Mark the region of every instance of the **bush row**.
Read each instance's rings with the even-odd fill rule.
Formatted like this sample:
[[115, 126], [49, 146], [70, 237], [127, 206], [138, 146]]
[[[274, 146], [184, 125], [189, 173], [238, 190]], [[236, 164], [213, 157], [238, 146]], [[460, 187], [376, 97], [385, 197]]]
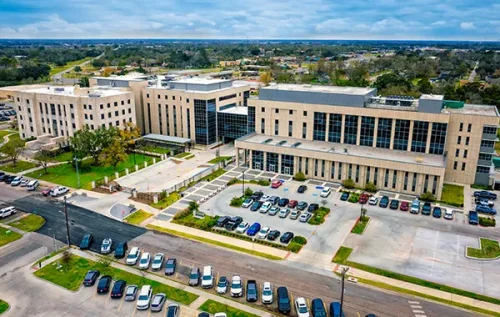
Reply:
[[496, 226], [496, 222], [495, 218], [481, 217], [479, 217], [479, 224], [484, 227], [494, 227]]

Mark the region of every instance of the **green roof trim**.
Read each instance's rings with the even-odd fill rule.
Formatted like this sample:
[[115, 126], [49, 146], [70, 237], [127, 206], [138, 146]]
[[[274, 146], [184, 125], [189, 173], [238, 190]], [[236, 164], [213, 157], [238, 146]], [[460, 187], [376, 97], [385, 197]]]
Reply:
[[459, 109], [464, 107], [465, 102], [461, 101], [449, 100], [444, 100], [443, 103], [445, 108]]
[[495, 167], [500, 167], [500, 157], [493, 157], [493, 163]]

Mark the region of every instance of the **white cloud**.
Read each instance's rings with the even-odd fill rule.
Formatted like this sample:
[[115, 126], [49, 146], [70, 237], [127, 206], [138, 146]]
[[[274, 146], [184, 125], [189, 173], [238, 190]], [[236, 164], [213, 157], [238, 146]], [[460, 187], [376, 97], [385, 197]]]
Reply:
[[460, 24], [460, 28], [464, 30], [471, 30], [476, 28], [474, 24], [474, 22], [461, 22]]
[[432, 23], [431, 22], [431, 26], [442, 26], [446, 25], [446, 22], [442, 20], [438, 20], [440, 21], [436, 21]]

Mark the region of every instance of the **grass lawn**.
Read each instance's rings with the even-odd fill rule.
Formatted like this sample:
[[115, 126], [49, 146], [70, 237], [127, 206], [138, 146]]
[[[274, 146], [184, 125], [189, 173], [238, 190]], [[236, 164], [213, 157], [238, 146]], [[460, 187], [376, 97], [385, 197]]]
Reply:
[[19, 160], [16, 162], [16, 166], [13, 166], [13, 163], [10, 163], [3, 165], [0, 166], [0, 170], [7, 172], [14, 173], [16, 173], [31, 169], [36, 167], [37, 165], [34, 163], [26, 161]]
[[[72, 164], [64, 164], [56, 166], [48, 168], [46, 175], [43, 170], [33, 172], [26, 175], [28, 177], [39, 179], [58, 184], [74, 188], [77, 188], [77, 182], [76, 171]], [[112, 166], [96, 166], [90, 165], [91, 160], [88, 160], [89, 164], [88, 168], [85, 170], [80, 169], [80, 183], [82, 188], [87, 189], [91, 189], [91, 182], [96, 180], [101, 179], [105, 176], [114, 176], [114, 171]], [[134, 160], [133, 155], [129, 155], [128, 160], [117, 165], [116, 171], [120, 171], [126, 168], [132, 169], [134, 165]], [[138, 165], [143, 164], [145, 160], [151, 160], [150, 156], [136, 155], [136, 161]]]
[[6, 302], [0, 299], [0, 314], [4, 313], [5, 312], [9, 309], [9, 304]]
[[210, 174], [200, 179], [199, 181], [211, 181], [218, 177], [222, 175], [226, 172], [225, 170], [221, 168]]
[[0, 143], [3, 142], [3, 137], [10, 134], [15, 133], [15, 131], [7, 130], [0, 130]]
[[4, 151], [4, 147], [10, 142], [14, 140], [21, 140], [24, 146], [25, 141], [20, 139], [20, 137], [19, 133], [16, 133], [9, 136], [9, 142], [8, 142], [1, 147], [0, 148], [0, 152], [3, 152]]
[[[65, 263], [62, 259], [47, 265], [41, 269], [35, 272], [36, 276], [49, 281], [70, 290], [75, 291], [82, 285], [83, 279], [87, 271], [91, 269], [96, 269], [100, 271], [101, 275], [111, 275], [114, 280], [123, 279], [127, 281], [127, 284], [137, 284], [139, 288], [143, 285], [152, 285], [154, 293], [161, 292], [166, 294], [168, 298], [176, 301], [187, 306], [199, 297], [189, 292], [169, 286], [153, 280], [108, 266], [98, 263], [73, 255], [69, 259], [69, 263]], [[58, 262], [61, 264], [61, 268], [57, 270]]]
[[153, 216], [153, 214], [146, 212], [142, 210], [138, 210], [133, 213], [125, 218], [124, 221], [130, 224], [137, 225], [138, 225], [144, 221], [145, 220]]
[[352, 249], [350, 248], [345, 247], [341, 246], [332, 260], [332, 262], [343, 264], [346, 262], [352, 251]]
[[86, 57], [86, 58], [80, 60], [69, 62], [66, 65], [62, 66], [51, 66], [51, 69], [49, 75], [52, 76], [67, 69], [72, 68], [89, 60], [93, 58], [90, 57]]
[[9, 243], [19, 239], [23, 236], [22, 235], [16, 232], [15, 232], [3, 227], [0, 227], [0, 247], [1, 247]]
[[312, 225], [319, 225], [325, 222], [325, 217], [329, 214], [330, 210], [330, 209], [325, 207], [321, 207], [319, 208], [313, 212], [313, 216], [309, 219], [308, 223]]
[[454, 206], [458, 207], [463, 206], [464, 198], [463, 190], [463, 186], [448, 184], [444, 183], [441, 198], [441, 202]]
[[194, 158], [195, 155], [189, 152], [182, 152], [184, 153], [179, 153], [174, 156], [176, 158], [180, 158], [189, 159]]
[[179, 193], [175, 192], [169, 194], [169, 196], [161, 200], [158, 200], [158, 203], [151, 203], [150, 206], [161, 210], [169, 206], [177, 201], [181, 198]]
[[29, 232], [35, 231], [44, 225], [45, 221], [46, 220], [42, 217], [38, 215], [33, 214], [29, 214], [29, 215], [9, 224], [9, 225], [17, 228], [24, 231]]
[[211, 314], [214, 314], [220, 312], [224, 312], [229, 317], [258, 317], [258, 316], [235, 308], [222, 303], [211, 300], [208, 300], [202, 304], [198, 309], [207, 312]]
[[170, 154], [171, 150], [172, 149], [167, 148], [150, 146], [141, 146], [140, 149], [142, 151], [150, 152], [154, 153], [163, 154]]
[[69, 151], [70, 152], [65, 152], [60, 154], [53, 157], [52, 160], [56, 162], [65, 162], [72, 161], [74, 157], [74, 156], [73, 152]]
[[362, 234], [364, 231], [370, 219], [370, 217], [366, 217], [366, 215], [362, 220], [361, 217], [351, 231], [351, 233], [358, 234]]
[[223, 162], [231, 158], [231, 156], [221, 156], [217, 157], [207, 162], [213, 164], [217, 164], [221, 162]]
[[500, 257], [500, 248], [499, 243], [498, 241], [482, 238], [480, 240], [480, 247], [479, 249], [468, 247], [467, 248], [467, 256], [478, 258], [489, 259], [493, 259], [499, 257]]

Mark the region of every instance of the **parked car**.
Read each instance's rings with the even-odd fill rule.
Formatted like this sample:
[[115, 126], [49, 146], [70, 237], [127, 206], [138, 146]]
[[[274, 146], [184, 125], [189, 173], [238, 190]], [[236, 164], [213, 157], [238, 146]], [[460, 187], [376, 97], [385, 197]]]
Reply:
[[487, 206], [480, 205], [476, 205], [475, 211], [476, 210], [478, 212], [494, 215], [496, 214], [496, 210]]
[[259, 210], [262, 205], [262, 202], [258, 201], [253, 201], [255, 202], [251, 205], [250, 209], [251, 211], [255, 211]]
[[279, 202], [278, 201], [278, 206], [281, 207], [286, 207], [288, 205], [289, 201], [289, 199], [287, 198], [281, 198]]
[[280, 235], [280, 231], [278, 230], [271, 230], [268, 235], [267, 238], [267, 240], [271, 241], [275, 241]]
[[243, 294], [243, 287], [241, 277], [238, 275], [234, 275], [231, 282], [231, 287], [230, 292], [232, 297], [241, 297]]
[[273, 206], [273, 208], [272, 206], [268, 213], [268, 215], [273, 216], [275, 216], [280, 210], [281, 209], [277, 206]]
[[399, 207], [399, 200], [395, 199], [393, 199], [390, 203], [389, 208], [393, 210], [397, 210]]
[[475, 202], [478, 206], [479, 205], [487, 206], [491, 208], [494, 206], [494, 202], [485, 198], [476, 197]]
[[149, 285], [144, 285], [142, 287], [137, 300], [136, 307], [139, 310], [145, 310], [149, 308], [150, 306], [151, 299], [152, 295], [152, 287]]
[[125, 295], [125, 301], [135, 301], [138, 289], [138, 286], [136, 285], [129, 285], [126, 290]]
[[412, 203], [410, 210], [410, 213], [417, 214], [420, 212], [420, 201], [417, 199], [415, 199]]
[[21, 182], [23, 179], [23, 177], [22, 176], [18, 176], [16, 177], [11, 181], [10, 185], [13, 186], [19, 186]]
[[293, 239], [294, 235], [292, 232], [286, 232], [281, 236], [280, 241], [282, 243], [287, 244]]
[[128, 245], [127, 242], [118, 242], [118, 243], [116, 246], [114, 253], [115, 258], [117, 258], [117, 259], [125, 257], [125, 255], [128, 249]]
[[270, 282], [265, 282], [263, 283], [262, 292], [262, 297], [261, 295], [262, 303], [265, 304], [271, 304], [273, 301], [273, 290], [272, 286]]
[[242, 204], [242, 207], [245, 208], [249, 208], [253, 203], [254, 202], [253, 199], [249, 198], [247, 198], [247, 200], [246, 198]]
[[126, 264], [129, 265], [135, 265], [139, 259], [141, 255], [141, 252], [139, 248], [137, 247], [133, 247], [129, 253], [126, 260]]
[[269, 199], [273, 196], [266, 195], [264, 195], [258, 200], [263, 203], [269, 201]]
[[327, 187], [324, 187], [320, 194], [320, 198], [321, 197], [325, 198], [329, 196], [331, 192], [331, 188]]
[[332, 302], [331, 304], [330, 302], [329, 312], [330, 316], [335, 317], [345, 317], [343, 310], [341, 315], [341, 307], [340, 302]]
[[289, 314], [291, 310], [290, 298], [289, 297], [288, 292], [286, 287], [278, 287], [277, 291], [277, 295], [278, 309], [280, 313], [285, 314]]
[[350, 193], [348, 192], [343, 192], [340, 198], [341, 201], [347, 201], [350, 195]]
[[279, 217], [282, 218], [286, 218], [290, 212], [290, 209], [288, 208], [282, 208], [279, 213]]
[[124, 280], [117, 280], [116, 282], [115, 280], [113, 287], [111, 291], [110, 297], [115, 299], [118, 298], [122, 298], [123, 296], [126, 285], [126, 281]]
[[247, 231], [247, 235], [250, 236], [254, 236], [260, 231], [261, 227], [262, 226], [258, 223], [256, 222], [252, 224]]
[[257, 284], [255, 280], [247, 280], [246, 293], [246, 300], [249, 302], [256, 302], [258, 299], [258, 289]]
[[253, 193], [250, 197], [252, 200], [257, 201], [264, 195], [262, 191], [257, 191]]
[[297, 204], [296, 208], [301, 211], [306, 209], [308, 205], [309, 204], [305, 201], [301, 201]]
[[16, 177], [17, 176], [9, 175], [4, 178], [4, 182], [7, 184], [11, 184], [11, 183]]
[[302, 213], [299, 218], [299, 221], [305, 223], [309, 221], [309, 220], [312, 216], [312, 214], [308, 212], [304, 212], [306, 213]]
[[39, 185], [39, 184], [38, 180], [32, 180], [27, 183], [26, 187], [28, 191], [32, 191], [36, 190], [36, 189]]
[[167, 311], [166, 317], [179, 317], [180, 315], [180, 307], [178, 304], [174, 303], [173, 303], [168, 306]]
[[327, 312], [326, 314], [325, 306], [323, 302], [320, 298], [316, 298], [311, 301], [311, 311], [312, 317], [327, 317]]
[[84, 236], [80, 244], [80, 248], [81, 250], [85, 250], [89, 249], [93, 239], [93, 235], [89, 233], [85, 235]]
[[400, 206], [400, 210], [403, 211], [408, 211], [409, 207], [409, 203], [405, 201], [402, 201]]
[[287, 207], [291, 208], [295, 208], [298, 204], [298, 201], [296, 200], [290, 200], [287, 206]]
[[154, 312], [159, 312], [162, 310], [166, 300], [166, 295], [163, 293], [157, 293], [159, 294], [155, 294], [151, 302], [151, 311]]
[[100, 274], [101, 273], [97, 270], [89, 270], [85, 276], [84, 278], [83, 285], [88, 287], [89, 286], [93, 286], [95, 283]]
[[47, 196], [46, 197], [50, 195], [50, 192], [56, 187], [51, 187], [53, 188], [48, 188], [41, 191], [43, 192], [41, 192], [43, 196]]
[[299, 210], [293, 209], [290, 214], [290, 218], [291, 220], [295, 220], [298, 219], [301, 213]]
[[246, 232], [246, 231], [249, 227], [249, 223], [247, 222], [241, 222], [236, 229], [236, 233], [238, 233], [242, 234]]
[[387, 207], [389, 204], [389, 197], [387, 196], [383, 196], [380, 200], [379, 207], [383, 208], [387, 208]]
[[272, 203], [274, 205], [278, 204], [278, 203], [280, 199], [280, 197], [276, 196], [271, 196], [268, 200], [268, 202]]
[[232, 218], [228, 216], [222, 216], [218, 218], [216, 224], [217, 227], [224, 227], [227, 222]]
[[10, 206], [8, 207], [7, 207], [0, 209], [0, 218], [5, 218], [18, 212], [14, 206]]
[[165, 275], [172, 275], [175, 273], [176, 269], [176, 258], [168, 258], [165, 265]]
[[27, 186], [30, 182], [30, 180], [25, 178], [23, 179], [22, 179], [19, 185], [21, 187], [27, 187]]
[[151, 258], [150, 253], [146, 252], [144, 253], [143, 253], [139, 261], [139, 269], [144, 270], [150, 269], [149, 268], [151, 262]]
[[189, 282], [187, 283], [191, 286], [198, 286], [200, 282], [201, 276], [201, 274], [199, 268], [195, 267], [191, 269], [189, 277]]
[[224, 294], [227, 292], [228, 286], [228, 280], [226, 276], [221, 276], [219, 279], [217, 286], [217, 290], [216, 288], [218, 294]]
[[112, 281], [112, 277], [108, 275], [107, 275], [100, 277], [97, 287], [97, 293], [100, 294], [107, 294], [109, 291], [110, 286]]
[[233, 216], [235, 217], [231, 217], [231, 219], [226, 223], [225, 228], [226, 230], [231, 231], [235, 230], [243, 220], [243, 218], [238, 216]]
[[431, 213], [431, 211], [432, 207], [430, 202], [424, 202], [423, 206], [422, 207], [421, 213], [424, 215], [430, 215]]
[[205, 289], [212, 288], [213, 286], [213, 279], [214, 281], [213, 271], [211, 266], [204, 266], [203, 270], [203, 274], [201, 280], [201, 287]]
[[479, 217], [477, 211], [469, 211], [468, 222], [473, 225], [478, 225], [479, 223]]
[[270, 231], [270, 228], [268, 227], [264, 227], [258, 232], [257, 237], [259, 239], [266, 239]]
[[267, 213], [272, 206], [272, 203], [270, 202], [267, 202], [263, 203], [259, 210], [260, 213]]
[[277, 188], [281, 186], [282, 184], [283, 183], [279, 180], [274, 180], [271, 185], [271, 188]]
[[154, 257], [152, 262], [151, 267], [153, 271], [158, 271], [162, 269], [164, 260], [164, 254], [162, 253], [156, 253]]
[[370, 196], [369, 202], [368, 200], [369, 205], [377, 205], [378, 201], [378, 198], [374, 196], [372, 196], [371, 198]]
[[107, 254], [111, 253], [112, 241], [112, 239], [110, 238], [106, 238], [102, 241], [101, 248], [101, 253], [103, 254]]
[[295, 309], [298, 317], [308, 317], [310, 316], [308, 307], [306, 301], [303, 297], [297, 297], [295, 301]]
[[433, 213], [433, 217], [437, 218], [441, 218], [442, 214], [442, 211], [440, 207], [436, 206], [435, 208], [434, 206]]
[[492, 200], [496, 200], [497, 198], [497, 194], [492, 192], [486, 191], [482, 190], [484, 191], [475, 191], [474, 193], [474, 197], [483, 197]]
[[443, 218], [449, 220], [453, 220], [454, 218], [454, 214], [453, 210], [449, 209], [445, 209], [444, 215]]
[[361, 204], [366, 204], [368, 202], [369, 196], [369, 195], [364, 193], [360, 195], [358, 202]]
[[298, 188], [298, 193], [303, 193], [307, 190], [307, 186], [305, 185], [300, 185]]
[[317, 203], [313, 203], [311, 204], [310, 204], [308, 208], [308, 212], [315, 213], [313, 212], [317, 210], [318, 208], [319, 210], [319, 205]]
[[58, 186], [54, 188], [50, 191], [50, 196], [55, 197], [62, 195], [63, 195], [69, 192], [69, 189], [67, 187], [63, 186]]

